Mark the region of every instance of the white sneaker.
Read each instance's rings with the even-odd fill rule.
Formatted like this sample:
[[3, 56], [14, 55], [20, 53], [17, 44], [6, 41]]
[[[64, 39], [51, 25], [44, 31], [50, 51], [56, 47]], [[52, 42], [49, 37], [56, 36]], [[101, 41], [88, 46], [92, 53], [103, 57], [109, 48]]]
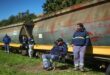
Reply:
[[74, 70], [75, 71], [79, 70], [79, 68], [77, 67], [75, 67]]
[[84, 68], [80, 68], [80, 71], [83, 72], [85, 71]]

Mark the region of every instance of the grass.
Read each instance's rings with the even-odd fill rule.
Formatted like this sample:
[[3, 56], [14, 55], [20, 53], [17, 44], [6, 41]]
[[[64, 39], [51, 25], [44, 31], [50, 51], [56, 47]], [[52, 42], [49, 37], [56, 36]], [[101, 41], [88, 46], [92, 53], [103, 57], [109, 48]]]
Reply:
[[[0, 50], [0, 75], [104, 75], [104, 73], [102, 72], [93, 71], [89, 69], [90, 71], [82, 73], [82, 72], [77, 71], [73, 71], [73, 69], [70, 65], [67, 69], [61, 70], [63, 69], [58, 68], [54, 71], [46, 71], [42, 69], [42, 63], [40, 58], [36, 59], [37, 58], [32, 58], [32, 59], [26, 56], [24, 56], [17, 54], [10, 53], [10, 54], [5, 53], [3, 50]], [[62, 66], [66, 64], [64, 64], [58, 63], [57, 67], [58, 66]]]

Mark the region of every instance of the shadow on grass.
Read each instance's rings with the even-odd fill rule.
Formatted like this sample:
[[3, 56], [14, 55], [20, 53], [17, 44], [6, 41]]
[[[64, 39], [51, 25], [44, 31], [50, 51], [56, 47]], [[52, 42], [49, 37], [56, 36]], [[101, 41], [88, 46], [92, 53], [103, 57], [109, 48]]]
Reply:
[[[95, 61], [91, 62], [93, 60], [87, 60], [85, 63], [85, 71], [83, 72], [88, 72], [92, 71], [96, 72], [100, 72], [104, 73], [105, 71], [105, 69], [101, 69], [99, 68], [100, 66], [99, 62]], [[62, 63], [55, 68], [59, 70], [64, 70], [73, 69], [74, 68], [73, 61], [72, 60], [68, 60], [64, 63]]]
[[60, 70], [65, 70], [71, 68], [67, 65], [63, 65], [55, 67], [58, 68]]

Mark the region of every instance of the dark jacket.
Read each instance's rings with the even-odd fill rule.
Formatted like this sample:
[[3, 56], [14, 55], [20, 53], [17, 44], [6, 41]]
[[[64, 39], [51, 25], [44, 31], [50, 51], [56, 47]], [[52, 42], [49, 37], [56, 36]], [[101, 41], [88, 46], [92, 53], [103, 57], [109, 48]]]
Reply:
[[22, 44], [28, 44], [28, 38], [22, 38]]
[[86, 30], [82, 30], [84, 31], [77, 31], [73, 34], [72, 43], [73, 44], [76, 46], [85, 46], [83, 45], [87, 46], [89, 44], [89, 40], [90, 40], [89, 36]]
[[22, 38], [21, 45], [22, 43], [21, 48], [24, 49], [28, 49], [28, 38], [26, 37], [24, 38]]
[[3, 41], [5, 44], [9, 44], [11, 42], [11, 38], [7, 35], [5, 35], [3, 39]]
[[67, 46], [65, 42], [63, 44], [59, 46], [60, 45], [55, 45], [52, 49], [50, 53], [50, 54], [57, 55], [66, 55], [68, 47], [67, 49]]
[[34, 45], [35, 43], [33, 39], [31, 38], [28, 39], [28, 44]]

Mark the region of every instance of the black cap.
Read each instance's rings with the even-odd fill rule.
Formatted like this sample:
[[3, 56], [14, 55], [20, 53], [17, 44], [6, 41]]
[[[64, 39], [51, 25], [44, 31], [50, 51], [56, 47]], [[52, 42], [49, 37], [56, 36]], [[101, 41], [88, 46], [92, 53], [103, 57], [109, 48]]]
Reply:
[[59, 42], [63, 42], [63, 39], [62, 38], [58, 38], [57, 41]]

